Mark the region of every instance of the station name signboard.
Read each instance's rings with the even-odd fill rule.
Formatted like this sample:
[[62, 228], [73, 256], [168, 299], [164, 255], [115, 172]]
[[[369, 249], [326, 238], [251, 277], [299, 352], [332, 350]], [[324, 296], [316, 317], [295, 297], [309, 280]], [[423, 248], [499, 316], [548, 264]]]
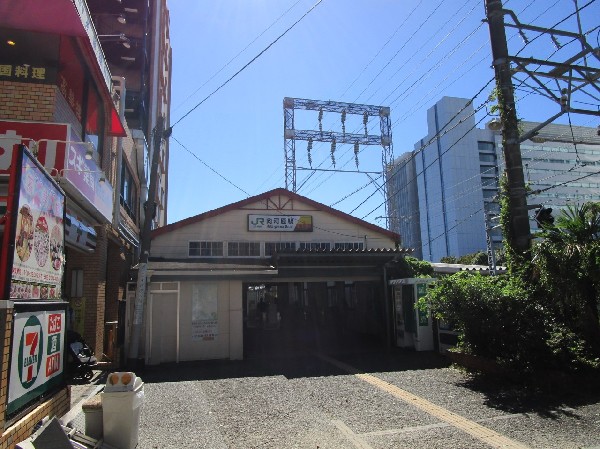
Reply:
[[7, 413], [11, 414], [18, 410], [50, 389], [62, 383], [62, 374], [64, 369], [65, 315], [65, 308], [56, 308], [52, 310], [42, 310], [15, 312], [13, 323], [12, 354], [9, 378]]
[[308, 215], [292, 215], [270, 214], [248, 214], [248, 231], [267, 231], [290, 232], [313, 232], [313, 225], [312, 216]]

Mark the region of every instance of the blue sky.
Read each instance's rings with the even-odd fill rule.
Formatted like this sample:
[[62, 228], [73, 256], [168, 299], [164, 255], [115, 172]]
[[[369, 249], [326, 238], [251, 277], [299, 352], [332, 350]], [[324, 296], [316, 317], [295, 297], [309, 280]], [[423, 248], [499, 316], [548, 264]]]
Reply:
[[[393, 150], [396, 157], [413, 148], [414, 143], [427, 134], [426, 111], [443, 96], [471, 98], [493, 77], [488, 25], [484, 22], [484, 0], [447, 1], [439, 0], [322, 0], [307, 16], [236, 77], [174, 126], [170, 146], [168, 219], [171, 223], [284, 185], [283, 97], [290, 97], [387, 106], [391, 108]], [[171, 121], [175, 123], [301, 18], [319, 0], [170, 0], [173, 64]], [[297, 171], [298, 193], [384, 227], [383, 196], [364, 174], [317, 173], [304, 183], [310, 172]], [[508, 0], [504, 7], [514, 11], [522, 22], [548, 28], [575, 11], [575, 0]], [[510, 53], [544, 60], [557, 50], [550, 39], [528, 32], [531, 42], [527, 47], [514, 30], [507, 29]], [[517, 92], [519, 118], [540, 122], [558, 112], [557, 106], [540, 96], [524, 90]], [[381, 147], [362, 147], [359, 158], [360, 170], [381, 171]], [[583, 32], [599, 26], [600, 2], [593, 1], [580, 14]], [[315, 143], [312, 151], [313, 165], [332, 169], [329, 143]], [[336, 146], [336, 168], [356, 169], [352, 146]], [[317, 113], [298, 112], [296, 128], [318, 129]], [[341, 132], [339, 115], [324, 114], [323, 129]], [[308, 166], [305, 141], [296, 142], [296, 165]], [[597, 127], [598, 117], [571, 115], [572, 124]], [[572, 42], [551, 57], [555, 60], [564, 60], [579, 48]], [[578, 25], [575, 15], [556, 28], [575, 31]], [[494, 86], [490, 84], [475, 100], [474, 106], [482, 105]], [[589, 43], [597, 47], [598, 29], [588, 36]], [[379, 122], [371, 121], [370, 132], [377, 133]], [[598, 106], [598, 101], [588, 97], [582, 100]], [[363, 124], [347, 121], [347, 129]], [[576, 0], [580, 8], [591, 1]]]

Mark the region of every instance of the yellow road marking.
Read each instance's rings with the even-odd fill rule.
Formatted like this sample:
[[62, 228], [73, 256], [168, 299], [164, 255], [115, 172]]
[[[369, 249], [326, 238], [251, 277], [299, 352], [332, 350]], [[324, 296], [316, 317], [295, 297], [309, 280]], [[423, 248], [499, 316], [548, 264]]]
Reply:
[[332, 364], [362, 380], [394, 396], [459, 429], [494, 448], [501, 449], [528, 449], [528, 446], [509, 438], [446, 409], [430, 402], [420, 397], [369, 374], [363, 373], [350, 365], [344, 363], [332, 358], [320, 355], [322, 359]]

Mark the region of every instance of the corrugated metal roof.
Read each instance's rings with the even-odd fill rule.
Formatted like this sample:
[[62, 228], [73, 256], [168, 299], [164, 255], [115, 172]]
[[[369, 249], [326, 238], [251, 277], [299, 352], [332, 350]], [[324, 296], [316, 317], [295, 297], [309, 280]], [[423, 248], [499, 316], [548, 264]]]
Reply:
[[336, 248], [332, 249], [318, 248], [306, 248], [302, 249], [284, 249], [277, 251], [277, 254], [283, 255], [298, 254], [395, 254], [404, 255], [412, 253], [415, 250], [411, 248], [402, 248], [398, 249], [392, 248], [381, 248], [359, 249], [352, 249]]
[[[475, 271], [485, 273], [489, 273], [489, 267], [486, 265], [478, 265], [458, 264], [436, 263], [431, 263], [434, 269], [434, 273], [455, 273], [461, 271]], [[503, 274], [507, 272], [507, 267], [503, 266], [496, 266], [496, 273]]]

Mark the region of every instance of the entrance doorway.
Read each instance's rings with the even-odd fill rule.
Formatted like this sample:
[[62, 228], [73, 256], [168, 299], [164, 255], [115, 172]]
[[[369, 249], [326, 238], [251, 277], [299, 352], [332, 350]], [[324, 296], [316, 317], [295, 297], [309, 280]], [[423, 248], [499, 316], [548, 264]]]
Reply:
[[327, 282], [296, 282], [261, 284], [248, 283], [243, 285], [244, 329], [244, 358], [268, 356], [292, 356], [318, 352], [331, 354], [363, 351], [385, 346], [385, 321], [383, 307], [383, 295], [375, 282], [360, 282], [331, 281]]

